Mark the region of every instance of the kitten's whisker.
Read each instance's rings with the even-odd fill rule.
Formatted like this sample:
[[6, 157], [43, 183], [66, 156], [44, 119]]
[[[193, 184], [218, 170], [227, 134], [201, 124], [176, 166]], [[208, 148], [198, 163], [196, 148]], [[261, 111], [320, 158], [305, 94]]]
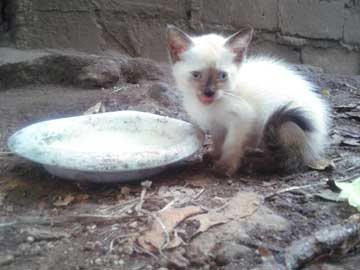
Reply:
[[225, 97], [232, 98], [241, 103], [242, 102], [244, 101], [242, 98], [232, 93], [227, 91], [223, 91]]

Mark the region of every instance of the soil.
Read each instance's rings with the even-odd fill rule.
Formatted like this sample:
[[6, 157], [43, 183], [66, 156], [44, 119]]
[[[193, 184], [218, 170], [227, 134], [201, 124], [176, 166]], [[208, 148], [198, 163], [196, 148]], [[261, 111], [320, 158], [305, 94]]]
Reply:
[[[221, 269], [252, 269], [264, 262], [263, 250], [270, 252], [276, 260], [281, 261], [280, 255], [292, 242], [329, 226], [342, 223], [357, 211], [344, 202], [338, 202], [334, 199], [337, 195], [332, 185], [333, 181], [354, 178], [360, 174], [360, 117], [360, 78], [324, 74], [308, 67], [298, 67], [319, 85], [322, 93], [334, 108], [334, 125], [332, 129], [332, 142], [328, 154], [337, 168], [320, 171], [308, 169], [292, 174], [277, 174], [239, 173], [231, 178], [223, 178], [215, 175], [212, 170], [201, 163], [201, 152], [187, 162], [150, 179], [152, 186], [146, 189], [142, 210], [136, 210], [141, 193], [145, 190], [140, 181], [121, 184], [96, 184], [85, 182], [71, 182], [51, 176], [39, 165], [7, 153], [6, 141], [12, 133], [27, 125], [38, 121], [82, 114], [97, 103], [102, 102], [107, 111], [134, 109], [187, 119], [181, 108], [179, 98], [173, 86], [168, 65], [162, 64], [163, 77], [155, 80], [140, 80], [135, 83], [119, 82], [109, 88], [82, 88], [69, 85], [49, 84], [25, 85], [0, 91], [0, 207], [0, 269]], [[245, 217], [229, 220], [194, 235], [200, 224], [195, 220], [187, 220], [178, 225], [178, 233], [184, 243], [174, 248], [150, 253], [138, 245], [136, 239], [151, 227], [154, 214], [170, 203], [175, 207], [198, 205], [208, 210], [223, 207], [240, 194], [256, 194], [261, 198], [256, 213]], [[352, 248], [347, 254], [335, 260], [328, 254], [298, 269], [358, 269], [360, 258], [359, 249]], [[297, 189], [278, 192], [289, 187], [301, 187]]]

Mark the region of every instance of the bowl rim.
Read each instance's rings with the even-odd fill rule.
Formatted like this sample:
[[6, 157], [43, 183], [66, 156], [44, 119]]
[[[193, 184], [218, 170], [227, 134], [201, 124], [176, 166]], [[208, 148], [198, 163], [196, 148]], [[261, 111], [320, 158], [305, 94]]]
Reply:
[[[83, 115], [66, 117], [42, 121], [31, 124], [19, 130], [9, 137], [7, 144], [10, 150], [21, 157], [46, 166], [55, 166], [61, 168], [82, 172], [106, 173], [125, 172], [130, 172], [155, 169], [173, 164], [190, 157], [200, 149], [204, 141], [205, 135], [200, 129], [190, 123], [183, 120], [142, 111], [128, 110], [122, 110], [120, 111], [110, 112], [88, 115]], [[157, 164], [151, 165], [151, 163], [146, 163], [146, 166], [144, 165], [137, 168], [131, 168], [122, 167], [119, 165], [116, 166], [112, 165], [107, 168], [98, 166], [88, 167], [80, 167], [76, 165], [72, 166], [68, 163], [57, 160], [52, 162], [48, 159], [38, 158], [31, 154], [25, 152], [18, 148], [19, 146], [16, 142], [21, 134], [28, 131], [29, 129], [39, 125], [43, 125], [49, 122], [63, 121], [71, 119], [80, 119], [78, 120], [89, 118], [100, 118], [104, 116], [115, 116], [114, 117], [127, 115], [132, 116], [141, 117], [146, 116], [151, 118], [175, 122], [188, 129], [192, 130], [193, 134], [189, 133], [189, 137], [194, 137], [194, 146], [189, 150], [187, 154], [174, 154], [168, 158], [164, 157], [157, 160]], [[83, 152], [74, 150], [73, 152], [81, 156]], [[80, 159], [75, 154], [73, 159]], [[114, 159], [115, 155], [112, 156]], [[105, 156], [102, 157], [104, 160]]]

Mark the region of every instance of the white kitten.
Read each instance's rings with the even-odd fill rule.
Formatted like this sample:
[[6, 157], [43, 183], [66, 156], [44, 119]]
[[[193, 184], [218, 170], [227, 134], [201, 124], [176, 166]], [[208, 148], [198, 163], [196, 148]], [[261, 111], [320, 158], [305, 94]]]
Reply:
[[272, 160], [275, 165], [283, 169], [296, 168], [300, 164], [309, 163], [321, 158], [328, 139], [329, 112], [326, 104], [315, 92], [315, 87], [289, 67], [280, 61], [264, 57], [252, 57], [246, 58], [247, 49], [253, 34], [253, 30], [249, 28], [236, 33], [228, 38], [213, 34], [196, 37], [191, 37], [173, 26], [168, 26], [167, 33], [169, 51], [173, 64], [173, 73], [177, 87], [183, 94], [184, 107], [191, 118], [200, 128], [210, 133], [214, 141], [214, 149], [211, 156], [216, 160], [216, 167], [222, 172], [228, 175], [233, 174], [241, 164], [241, 160], [247, 147], [257, 148], [261, 147], [272, 152]]

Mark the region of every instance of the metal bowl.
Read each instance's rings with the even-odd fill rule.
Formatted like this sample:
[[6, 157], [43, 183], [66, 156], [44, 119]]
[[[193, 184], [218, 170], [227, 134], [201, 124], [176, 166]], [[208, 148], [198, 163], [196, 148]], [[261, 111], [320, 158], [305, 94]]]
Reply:
[[9, 138], [8, 145], [11, 151], [25, 158], [41, 164], [52, 174], [66, 179], [99, 182], [119, 182], [145, 178], [157, 174], [165, 169], [170, 165], [183, 160], [193, 155], [202, 145], [204, 138], [203, 134], [191, 124], [180, 120], [148, 113], [133, 111], [119, 111], [106, 113], [65, 118], [42, 122], [31, 125], [17, 132]]

